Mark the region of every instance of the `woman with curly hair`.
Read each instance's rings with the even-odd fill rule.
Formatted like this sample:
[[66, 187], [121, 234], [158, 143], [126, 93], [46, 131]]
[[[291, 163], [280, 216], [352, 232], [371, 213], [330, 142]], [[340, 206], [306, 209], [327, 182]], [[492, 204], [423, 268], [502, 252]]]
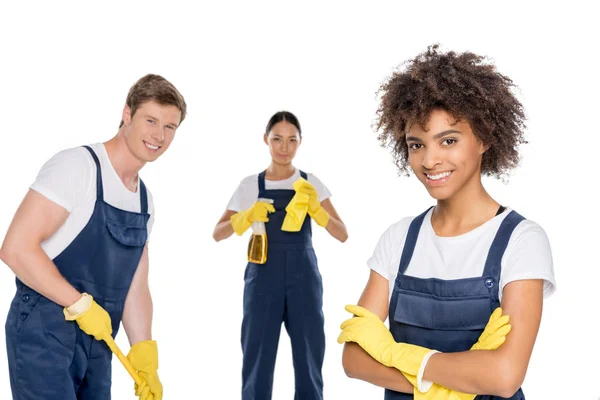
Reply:
[[[540, 323], [543, 299], [553, 293], [555, 285], [550, 245], [544, 230], [537, 224], [498, 202], [486, 191], [481, 180], [482, 175], [501, 177], [519, 163], [518, 145], [525, 143], [523, 135], [525, 116], [522, 105], [512, 93], [514, 84], [483, 57], [471, 53], [441, 52], [436, 44], [409, 62], [382, 85], [378, 125], [380, 143], [390, 146], [399, 170], [404, 173], [411, 169], [437, 203], [418, 216], [405, 218], [394, 224], [383, 234], [368, 264], [371, 269], [370, 277], [357, 306], [345, 307], [354, 317], [343, 323], [339, 343], [345, 342], [343, 364], [347, 375], [386, 388], [385, 399], [525, 399], [521, 389]], [[389, 330], [383, 323], [389, 316]]]

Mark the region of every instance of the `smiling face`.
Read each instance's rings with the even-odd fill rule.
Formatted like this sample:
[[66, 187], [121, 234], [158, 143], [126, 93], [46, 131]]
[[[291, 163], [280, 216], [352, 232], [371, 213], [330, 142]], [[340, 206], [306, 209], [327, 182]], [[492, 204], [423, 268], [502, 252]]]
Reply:
[[269, 132], [265, 133], [264, 138], [265, 142], [269, 147], [270, 154], [274, 163], [282, 165], [287, 165], [291, 163], [301, 142], [301, 137], [296, 127], [292, 124], [286, 121], [282, 121], [275, 124]]
[[130, 107], [126, 106], [123, 111], [124, 133], [125, 141], [130, 152], [139, 160], [145, 162], [150, 162], [154, 161], [167, 150], [173, 139], [181, 118], [181, 112], [176, 106], [170, 105], [162, 105], [155, 101], [148, 101], [139, 106], [132, 117]]
[[433, 110], [430, 115], [427, 126], [422, 127], [417, 124], [411, 126], [406, 135], [408, 150], [409, 164], [418, 178], [424, 185], [431, 196], [437, 200], [448, 200], [464, 189], [473, 185], [480, 184], [482, 156], [486, 148], [474, 134], [468, 122], [459, 120], [444, 110]]

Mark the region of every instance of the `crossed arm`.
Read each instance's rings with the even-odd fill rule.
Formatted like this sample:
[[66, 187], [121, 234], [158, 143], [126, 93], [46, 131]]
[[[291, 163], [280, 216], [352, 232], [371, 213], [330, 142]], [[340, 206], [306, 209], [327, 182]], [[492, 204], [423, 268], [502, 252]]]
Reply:
[[[523, 382], [541, 319], [543, 294], [543, 280], [523, 280], [509, 283], [504, 287], [502, 303], [503, 313], [509, 315], [512, 329], [503, 346], [494, 351], [470, 351], [454, 353], [435, 353], [428, 361], [423, 378], [459, 392], [488, 394], [506, 397], [510, 397], [516, 392]], [[383, 366], [373, 359], [355, 343], [346, 343], [344, 349], [342, 362], [347, 375], [353, 378], [364, 380], [379, 386], [406, 393], [413, 393], [413, 387], [398, 370]], [[387, 280], [372, 270], [368, 283], [358, 303], [378, 315], [384, 322], [388, 315], [389, 289]]]

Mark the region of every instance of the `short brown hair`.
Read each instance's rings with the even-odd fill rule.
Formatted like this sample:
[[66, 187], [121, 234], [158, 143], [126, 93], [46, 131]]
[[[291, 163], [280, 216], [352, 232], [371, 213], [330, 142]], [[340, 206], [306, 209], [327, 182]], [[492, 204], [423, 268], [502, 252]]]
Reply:
[[[176, 89], [174, 85], [161, 76], [153, 74], [148, 74], [137, 81], [130, 89], [126, 99], [126, 104], [131, 110], [131, 116], [133, 116], [138, 108], [145, 102], [153, 100], [162, 105], [172, 105], [178, 108], [181, 113], [180, 124], [185, 119], [187, 107], [186, 103], [180, 92]], [[122, 119], [118, 128], [123, 126], [124, 122]]]
[[490, 148], [483, 154], [481, 172], [484, 175], [500, 177], [519, 164], [518, 146], [524, 142], [525, 115], [522, 105], [512, 92], [515, 87], [511, 79], [501, 74], [486, 58], [470, 52], [458, 53], [452, 51], [442, 52], [438, 50], [439, 45], [432, 45], [425, 51], [406, 63], [382, 85], [379, 92], [383, 96], [378, 111], [377, 130], [381, 129], [379, 139], [382, 145], [391, 147], [395, 162], [401, 173], [408, 173], [409, 168], [407, 144], [405, 138], [406, 131], [412, 123], [425, 127], [431, 113], [434, 109], [443, 109], [459, 120], [463, 120], [469, 123], [476, 137]]

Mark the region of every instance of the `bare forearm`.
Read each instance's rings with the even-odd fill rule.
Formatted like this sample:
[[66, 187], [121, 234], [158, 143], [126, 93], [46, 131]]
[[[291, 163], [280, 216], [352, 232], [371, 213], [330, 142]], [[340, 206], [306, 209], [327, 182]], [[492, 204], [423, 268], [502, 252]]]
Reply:
[[151, 330], [152, 326], [153, 306], [151, 294], [148, 286], [144, 284], [144, 287], [138, 288], [131, 288], [126, 300], [122, 320], [123, 326], [126, 332], [129, 342], [132, 346], [137, 343], [142, 341], [151, 340], [152, 336]]
[[503, 345], [495, 351], [471, 351], [458, 353], [436, 354], [431, 357], [424, 371], [424, 378], [446, 387], [468, 393], [497, 395], [503, 397], [511, 397], [523, 383], [541, 320], [543, 299], [543, 280], [522, 280], [512, 282], [506, 285], [503, 292], [502, 308], [504, 313], [510, 316], [510, 321], [512, 328]]
[[221, 222], [217, 224], [214, 230], [213, 235], [214, 240], [218, 242], [225, 239], [229, 237], [234, 233], [232, 225], [230, 220], [226, 220]]
[[362, 380], [381, 387], [404, 393], [413, 393], [413, 386], [402, 374], [398, 369], [387, 367], [379, 363], [368, 354], [356, 343], [346, 343], [343, 352], [343, 366], [346, 373], [349, 377]]
[[341, 242], [345, 242], [348, 238], [348, 234], [344, 223], [333, 216], [330, 216], [326, 229], [333, 237], [337, 239]]
[[11, 269], [20, 280], [26, 285], [49, 299], [62, 306], [67, 307], [73, 304], [81, 298], [81, 293], [76, 289], [63, 277], [54, 263], [48, 257], [41, 247], [37, 246], [25, 247], [7, 249], [4, 246], [0, 251], [0, 257]]
[[455, 353], [437, 353], [430, 358], [424, 371], [424, 378], [451, 389], [465, 393], [494, 395], [504, 397], [511, 397], [518, 389], [521, 383], [515, 380], [515, 372], [505, 360], [501, 352], [493, 350], [489, 351], [484, 350], [480, 351], [471, 351]]

